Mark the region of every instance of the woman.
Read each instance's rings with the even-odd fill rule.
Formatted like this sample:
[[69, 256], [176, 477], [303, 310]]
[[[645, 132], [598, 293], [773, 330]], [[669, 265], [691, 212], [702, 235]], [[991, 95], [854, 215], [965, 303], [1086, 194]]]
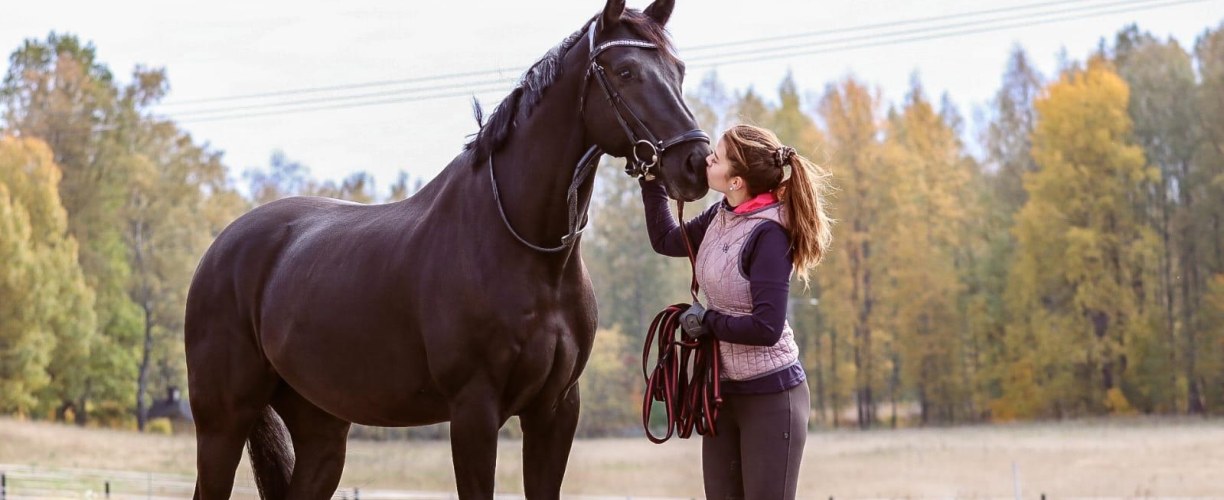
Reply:
[[[792, 331], [785, 319], [791, 271], [796, 270], [806, 286], [809, 270], [819, 263], [830, 245], [832, 220], [826, 216], [823, 195], [828, 175], [819, 167], [781, 143], [772, 131], [742, 124], [725, 131], [706, 163], [709, 188], [726, 195], [722, 201], [685, 224], [696, 251], [696, 276], [705, 297], [705, 307], [697, 301], [680, 316], [683, 327], [691, 336], [714, 335], [721, 343], [723, 405], [719, 413], [715, 435], [703, 438], [703, 472], [706, 498], [794, 499], [810, 409], [810, 395]], [[683, 234], [670, 211], [666, 192], [658, 182], [641, 182], [651, 246], [661, 255], [687, 257]]]

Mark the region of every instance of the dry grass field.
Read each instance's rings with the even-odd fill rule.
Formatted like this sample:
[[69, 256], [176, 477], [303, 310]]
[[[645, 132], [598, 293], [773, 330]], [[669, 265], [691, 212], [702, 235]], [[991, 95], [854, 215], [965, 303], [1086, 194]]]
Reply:
[[[1014, 464], [1024, 498], [1070, 498], [1191, 497], [1224, 498], [1224, 420], [1178, 419], [1128, 419], [887, 431], [821, 431], [810, 434], [803, 465], [800, 491], [803, 498], [1012, 498]], [[157, 436], [0, 419], [0, 463], [50, 467], [128, 470], [192, 475], [195, 443], [190, 436]], [[677, 440], [656, 446], [643, 439], [577, 440], [563, 490], [570, 495], [701, 497], [699, 440]], [[342, 488], [454, 491], [449, 448], [445, 442], [407, 442], [385, 443], [351, 441]], [[521, 493], [521, 442], [503, 439], [499, 449], [497, 488], [502, 493]], [[250, 483], [245, 462], [239, 472], [241, 482]]]

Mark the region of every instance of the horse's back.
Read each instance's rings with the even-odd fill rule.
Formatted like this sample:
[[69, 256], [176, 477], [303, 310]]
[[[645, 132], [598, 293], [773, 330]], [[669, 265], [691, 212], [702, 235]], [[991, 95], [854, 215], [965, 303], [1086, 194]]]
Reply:
[[275, 260], [289, 239], [293, 224], [307, 214], [328, 207], [327, 199], [318, 198], [286, 198], [260, 206], [239, 217], [218, 235], [201, 260], [192, 281], [187, 301], [187, 336], [192, 335], [191, 328], [205, 318], [236, 313], [252, 314], [254, 303], [243, 301], [258, 293], [261, 283], [275, 265]]

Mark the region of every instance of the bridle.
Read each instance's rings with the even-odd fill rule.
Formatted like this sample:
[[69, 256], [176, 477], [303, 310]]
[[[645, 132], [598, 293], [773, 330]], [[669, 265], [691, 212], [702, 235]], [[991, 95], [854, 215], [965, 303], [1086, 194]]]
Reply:
[[[599, 83], [631, 145], [630, 156], [627, 160], [626, 173], [633, 177], [651, 180], [655, 177], [651, 170], [658, 165], [662, 155], [668, 148], [691, 141], [711, 142], [709, 136], [699, 129], [691, 130], [665, 140], [659, 140], [639, 118], [633, 110], [622, 98], [620, 93], [610, 82], [603, 66], [598, 63], [597, 56], [612, 47], [631, 47], [657, 50], [658, 46], [653, 43], [637, 40], [614, 40], [595, 46], [595, 30], [588, 27], [589, 62], [580, 96], [579, 117], [583, 116], [586, 89], [592, 76]], [[641, 135], [635, 134], [635, 129], [625, 118], [626, 114], [632, 119]]]
[[[627, 47], [658, 50], [658, 45], [646, 41], [625, 39], [606, 42], [596, 47], [595, 42], [595, 26], [598, 20], [587, 25], [589, 52], [588, 63], [581, 90], [578, 114], [580, 122], [584, 116], [586, 91], [592, 76], [599, 83], [620, 125], [632, 146], [625, 170], [626, 174], [639, 179], [653, 180], [655, 176], [653, 169], [658, 166], [663, 154], [670, 148], [686, 142], [695, 141], [711, 142], [709, 136], [699, 129], [694, 129], [664, 140], [659, 140], [637, 116], [609, 80], [603, 66], [598, 63], [597, 56], [613, 47]], [[494, 198], [503, 221], [510, 232], [519, 242], [536, 251], [550, 253], [565, 251], [573, 245], [586, 226], [585, 213], [578, 213], [578, 188], [591, 175], [598, 160], [605, 152], [594, 144], [586, 152], [576, 166], [571, 184], [567, 191], [568, 213], [567, 233], [561, 238], [561, 245], [553, 247], [542, 247], [526, 241], [511, 225], [501, 202], [493, 167], [493, 154], [489, 153], [489, 169]], [[632, 126], [626, 118], [626, 113], [636, 126]]]

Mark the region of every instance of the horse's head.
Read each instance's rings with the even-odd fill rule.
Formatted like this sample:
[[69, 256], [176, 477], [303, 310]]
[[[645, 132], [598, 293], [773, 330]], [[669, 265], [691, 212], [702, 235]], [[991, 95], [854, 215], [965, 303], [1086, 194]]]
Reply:
[[656, 0], [642, 12], [626, 9], [624, 0], [608, 0], [605, 10], [588, 27], [586, 44], [590, 52], [572, 51], [587, 54], [587, 74], [581, 110], [587, 135], [604, 151], [627, 159], [632, 174], [659, 177], [674, 198], [689, 201], [703, 197], [708, 189], [705, 171], [707, 157], [711, 152], [710, 139], [702, 133], [681, 94], [685, 67], [675, 56], [664, 28], [674, 6], [674, 0]]

